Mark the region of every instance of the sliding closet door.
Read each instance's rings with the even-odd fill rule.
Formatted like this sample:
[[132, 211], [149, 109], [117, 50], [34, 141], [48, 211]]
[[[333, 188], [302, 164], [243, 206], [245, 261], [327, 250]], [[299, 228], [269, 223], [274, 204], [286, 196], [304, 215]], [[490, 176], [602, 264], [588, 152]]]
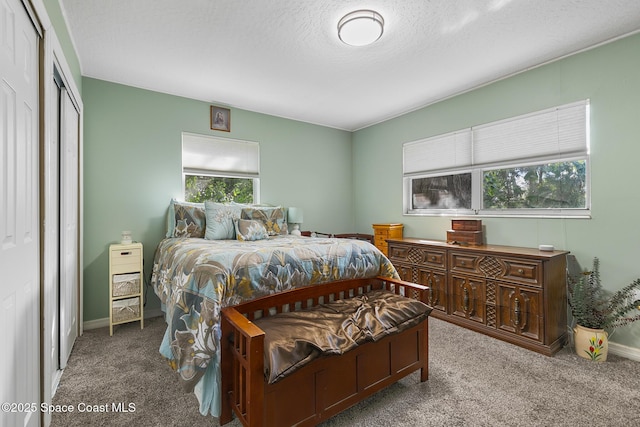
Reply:
[[43, 356], [48, 359], [44, 368], [44, 374], [51, 373], [51, 382], [46, 382], [53, 395], [61, 375], [60, 364], [60, 315], [59, 310], [60, 294], [60, 222], [60, 161], [60, 129], [61, 87], [57, 77], [51, 84], [52, 99], [47, 101], [53, 119], [49, 120], [50, 136], [42, 153], [44, 160], [44, 180], [42, 187], [41, 209], [44, 213], [44, 226], [42, 230], [43, 253], [42, 273], [44, 290], [42, 294], [44, 311], [43, 334]]
[[[39, 79], [38, 52], [39, 37], [20, 0], [0, 0], [0, 228], [0, 324], [2, 328], [2, 349], [0, 353], [0, 403], [36, 403], [40, 401], [39, 373], [40, 361], [39, 341], [40, 337], [40, 279], [39, 208], [39, 164]], [[0, 426], [38, 425], [40, 420], [39, 408], [35, 411], [28, 411], [16, 406], [16, 412], [0, 411]]]
[[79, 115], [67, 91], [63, 87], [61, 91], [60, 126], [60, 228], [60, 303], [59, 307], [60, 319], [60, 370], [65, 367], [72, 348], [78, 333], [78, 281], [79, 273], [78, 269], [79, 251], [78, 207], [79, 171], [78, 157], [79, 125]]

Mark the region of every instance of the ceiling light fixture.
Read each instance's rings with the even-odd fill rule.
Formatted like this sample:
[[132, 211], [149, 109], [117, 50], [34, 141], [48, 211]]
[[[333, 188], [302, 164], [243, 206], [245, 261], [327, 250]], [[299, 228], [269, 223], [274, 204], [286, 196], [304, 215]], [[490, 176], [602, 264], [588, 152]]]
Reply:
[[371, 10], [357, 10], [346, 15], [338, 22], [338, 35], [341, 41], [352, 46], [364, 46], [372, 43], [378, 40], [383, 33], [384, 27], [384, 18], [378, 13]]

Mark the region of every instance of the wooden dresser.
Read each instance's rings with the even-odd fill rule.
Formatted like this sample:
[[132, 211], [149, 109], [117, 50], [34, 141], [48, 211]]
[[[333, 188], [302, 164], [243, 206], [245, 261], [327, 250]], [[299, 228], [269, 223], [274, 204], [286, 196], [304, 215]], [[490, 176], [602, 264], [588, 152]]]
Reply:
[[388, 256], [398, 271], [402, 279], [429, 286], [429, 301], [433, 308], [432, 316], [491, 336], [549, 356], [554, 354], [566, 344], [567, 335], [566, 251], [547, 252], [532, 248], [488, 245], [472, 246], [460, 246], [437, 241], [406, 238], [388, 240]]
[[387, 239], [402, 239], [403, 235], [403, 224], [397, 223], [388, 223], [386, 224], [373, 224], [374, 234], [374, 245], [379, 249], [386, 255], [388, 256], [388, 252]]

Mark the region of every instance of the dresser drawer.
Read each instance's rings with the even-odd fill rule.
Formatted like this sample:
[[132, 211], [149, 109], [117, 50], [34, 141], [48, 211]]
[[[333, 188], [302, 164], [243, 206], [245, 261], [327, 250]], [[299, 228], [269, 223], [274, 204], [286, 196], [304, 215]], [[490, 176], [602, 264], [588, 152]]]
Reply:
[[444, 269], [446, 266], [446, 252], [443, 250], [430, 249], [423, 250], [423, 264], [433, 267], [442, 268]]
[[387, 246], [387, 237], [385, 236], [381, 236], [375, 235], [374, 238], [374, 245], [377, 246], [382, 245]]
[[389, 235], [389, 229], [375, 228], [374, 229], [374, 238], [378, 239], [387, 239]]
[[142, 254], [140, 248], [129, 248], [131, 249], [113, 250], [111, 252], [111, 269], [113, 274], [129, 273], [134, 272], [140, 272], [141, 258]]
[[540, 286], [541, 282], [542, 267], [542, 263], [538, 261], [506, 257], [459, 252], [450, 252], [451, 264], [451, 271], [469, 274], [479, 275], [484, 277], [498, 279], [533, 286]]
[[412, 247], [402, 245], [388, 244], [388, 257], [392, 262], [396, 261], [403, 262], [409, 262], [409, 251]]
[[389, 244], [389, 257], [391, 261], [409, 262], [419, 266], [437, 268], [442, 269], [446, 268], [446, 251], [426, 247], [404, 246]]
[[504, 266], [504, 272], [502, 276], [503, 279], [524, 284], [535, 286], [541, 286], [541, 281], [542, 263], [540, 262], [519, 259], [503, 258], [501, 260]]
[[375, 237], [379, 237], [383, 239], [394, 238], [402, 238], [403, 232], [403, 224], [373, 224], [374, 234]]
[[123, 263], [140, 262], [141, 254], [141, 248], [129, 248], [131, 249], [111, 250], [111, 259], [113, 263]]
[[463, 272], [469, 274], [475, 274], [484, 275], [478, 267], [479, 262], [482, 256], [471, 253], [459, 252], [450, 252], [450, 271], [455, 272]]

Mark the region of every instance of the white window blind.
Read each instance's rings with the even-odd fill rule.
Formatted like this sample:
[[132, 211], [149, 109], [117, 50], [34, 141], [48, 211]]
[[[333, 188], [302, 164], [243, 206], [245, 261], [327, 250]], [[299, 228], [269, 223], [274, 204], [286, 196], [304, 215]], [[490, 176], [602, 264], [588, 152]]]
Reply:
[[471, 152], [471, 129], [466, 129], [430, 138], [423, 140], [405, 143], [403, 147], [404, 164], [404, 174], [409, 174], [426, 171], [467, 166], [472, 164]]
[[473, 163], [476, 165], [540, 157], [576, 154], [584, 154], [587, 150], [587, 101], [579, 102], [483, 125], [472, 128], [473, 138]]
[[478, 126], [403, 144], [403, 174], [408, 175], [469, 166], [493, 164], [503, 162], [556, 156], [586, 155], [588, 150], [588, 100], [577, 102]]
[[187, 133], [182, 133], [182, 160], [183, 172], [193, 174], [206, 174], [217, 173], [226, 175], [248, 177], [258, 177], [260, 161], [259, 143], [255, 142], [230, 139]]

